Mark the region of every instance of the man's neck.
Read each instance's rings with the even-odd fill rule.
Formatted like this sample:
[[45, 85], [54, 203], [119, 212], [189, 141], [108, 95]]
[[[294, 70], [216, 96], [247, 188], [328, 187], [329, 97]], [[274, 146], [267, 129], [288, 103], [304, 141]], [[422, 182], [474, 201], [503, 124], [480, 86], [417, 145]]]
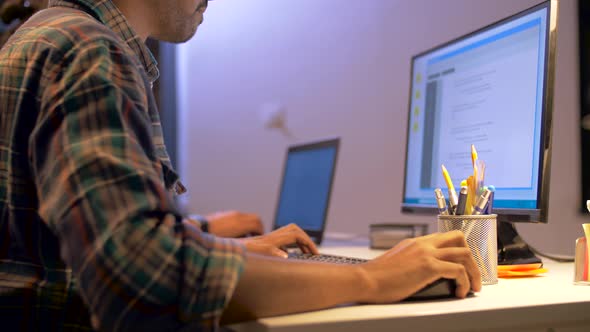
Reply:
[[145, 5], [142, 0], [137, 1], [135, 0], [111, 0], [123, 14], [127, 20], [129, 25], [130, 25], [138, 36], [144, 41], [149, 37], [151, 33], [149, 21], [153, 14], [149, 10], [149, 6]]

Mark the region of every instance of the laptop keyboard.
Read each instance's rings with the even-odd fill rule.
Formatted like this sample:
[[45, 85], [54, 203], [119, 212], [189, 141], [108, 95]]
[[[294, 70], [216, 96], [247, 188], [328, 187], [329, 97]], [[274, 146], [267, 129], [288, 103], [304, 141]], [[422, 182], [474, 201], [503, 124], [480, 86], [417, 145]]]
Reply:
[[319, 262], [341, 264], [358, 264], [363, 263], [369, 261], [365, 259], [341, 256], [322, 254], [317, 255], [300, 253], [294, 252], [290, 252], [288, 258], [293, 259]]

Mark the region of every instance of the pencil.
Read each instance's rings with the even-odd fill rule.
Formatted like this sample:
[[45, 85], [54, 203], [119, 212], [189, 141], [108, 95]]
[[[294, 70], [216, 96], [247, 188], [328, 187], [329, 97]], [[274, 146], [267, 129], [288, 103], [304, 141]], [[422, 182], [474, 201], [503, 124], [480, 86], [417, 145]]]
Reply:
[[472, 164], [474, 168], [476, 166], [476, 162], [478, 158], [478, 155], [474, 145], [472, 143], [471, 148], [471, 154]]
[[471, 148], [471, 155], [473, 171], [473, 177], [475, 188], [475, 193], [478, 194], [477, 181], [479, 177], [478, 166], [478, 155], [474, 145], [472, 143]]
[[443, 176], [448, 188], [449, 196], [449, 206], [453, 212], [456, 207], [458, 202], [458, 198], [453, 184], [449, 174], [444, 164], [442, 166], [441, 164]]
[[443, 176], [449, 190], [451, 190], [455, 192], [455, 189], [449, 174], [448, 171], [444, 165], [445, 164], [441, 165]]

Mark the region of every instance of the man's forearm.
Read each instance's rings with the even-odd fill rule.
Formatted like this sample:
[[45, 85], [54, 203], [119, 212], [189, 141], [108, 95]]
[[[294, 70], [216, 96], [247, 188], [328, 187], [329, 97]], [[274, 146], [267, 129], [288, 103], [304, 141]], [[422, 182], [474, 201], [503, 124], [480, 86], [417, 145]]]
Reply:
[[238, 284], [229, 306], [224, 313], [222, 323], [226, 324], [241, 321], [290, 313], [321, 309], [331, 307], [339, 304], [365, 301], [372, 288], [368, 278], [363, 270], [353, 265], [341, 265], [294, 261], [248, 254], [244, 273]]

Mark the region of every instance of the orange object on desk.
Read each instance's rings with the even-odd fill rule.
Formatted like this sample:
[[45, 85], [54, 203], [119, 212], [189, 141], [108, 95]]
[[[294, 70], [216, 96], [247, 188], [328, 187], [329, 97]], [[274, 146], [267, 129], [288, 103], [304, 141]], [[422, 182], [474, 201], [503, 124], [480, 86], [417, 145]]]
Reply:
[[526, 277], [530, 277], [539, 275], [539, 274], [548, 272], [548, 269], [542, 267], [542, 263], [536, 263], [532, 264], [510, 265], [498, 265], [498, 277], [503, 278]]

